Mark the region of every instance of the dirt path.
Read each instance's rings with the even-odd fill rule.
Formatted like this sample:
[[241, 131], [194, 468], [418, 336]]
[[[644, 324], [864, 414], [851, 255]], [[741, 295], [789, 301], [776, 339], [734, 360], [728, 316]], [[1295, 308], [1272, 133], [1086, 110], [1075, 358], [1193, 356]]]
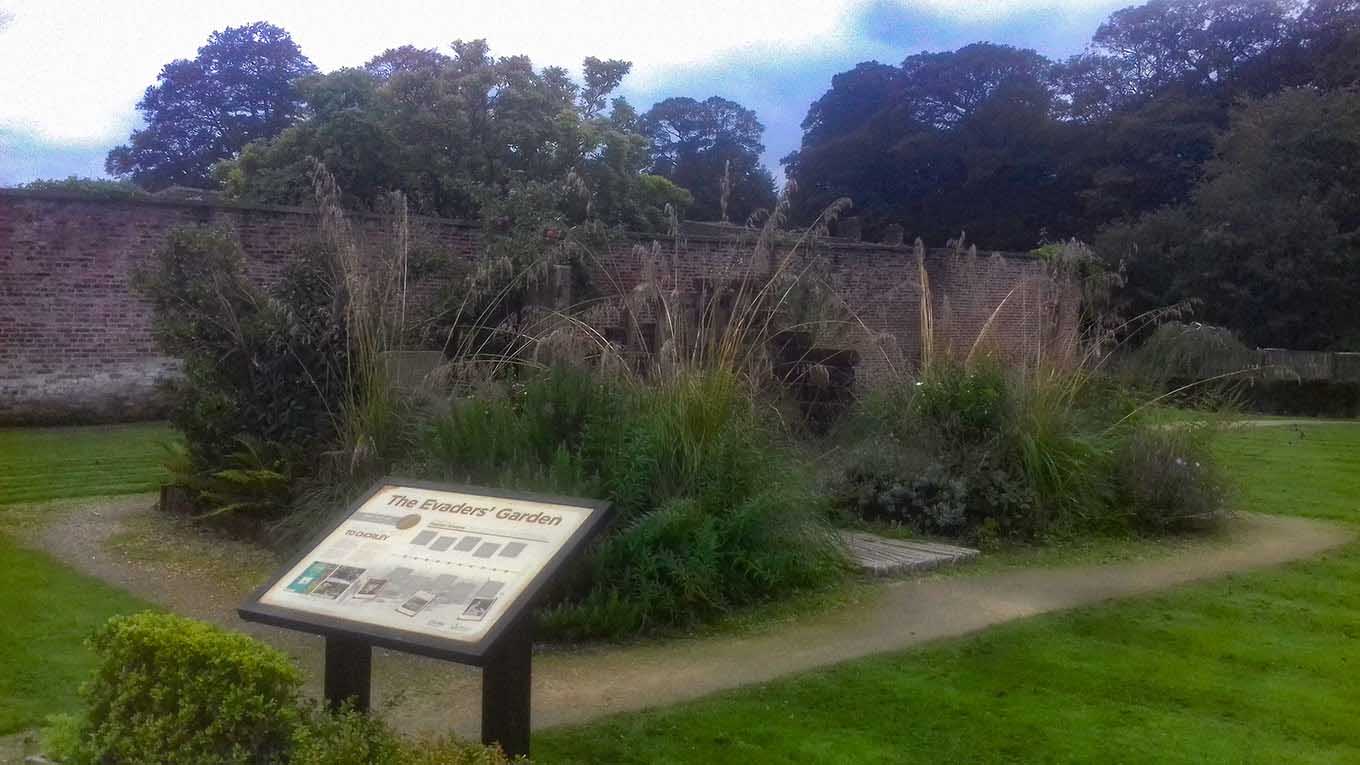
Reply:
[[1331, 425], [1355, 425], [1360, 424], [1360, 420], [1353, 419], [1290, 418], [1292, 419], [1253, 419], [1241, 420], [1230, 423], [1234, 427], [1250, 427], [1254, 428], [1269, 427], [1297, 427]]
[[[664, 705], [878, 653], [904, 649], [933, 640], [964, 635], [1011, 620], [1161, 590], [1178, 585], [1309, 557], [1344, 544], [1354, 537], [1350, 530], [1316, 521], [1245, 514], [1236, 519], [1227, 544], [1145, 561], [912, 579], [885, 585], [876, 597], [787, 626], [750, 635], [711, 637], [644, 645], [546, 653], [535, 658], [534, 727], [578, 723], [609, 714]], [[247, 631], [296, 656], [315, 683], [320, 677], [320, 639], [238, 621], [232, 610], [245, 592], [223, 589], [222, 580], [181, 571], [169, 575], [162, 564], [130, 561], [108, 551], [106, 541], [124, 525], [149, 512], [150, 498], [144, 496], [97, 503], [63, 515], [32, 540], [71, 565], [181, 613]], [[477, 733], [479, 681], [474, 670], [379, 650], [375, 659], [374, 701], [399, 728], [413, 732], [455, 731], [472, 737]]]

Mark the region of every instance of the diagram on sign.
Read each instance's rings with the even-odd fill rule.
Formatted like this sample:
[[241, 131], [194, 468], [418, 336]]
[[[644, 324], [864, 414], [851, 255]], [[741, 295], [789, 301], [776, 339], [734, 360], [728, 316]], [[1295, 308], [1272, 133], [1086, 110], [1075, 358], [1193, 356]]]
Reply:
[[482, 638], [505, 610], [589, 516], [589, 508], [392, 486], [382, 487], [259, 598], [261, 603], [304, 612], [373, 624], [460, 641], [474, 642]]

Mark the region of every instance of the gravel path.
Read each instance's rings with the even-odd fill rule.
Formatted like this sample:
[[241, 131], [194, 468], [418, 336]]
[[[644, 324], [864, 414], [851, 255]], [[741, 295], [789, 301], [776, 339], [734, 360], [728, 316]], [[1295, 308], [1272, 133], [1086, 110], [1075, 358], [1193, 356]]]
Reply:
[[[1007, 621], [1156, 591], [1184, 584], [1313, 556], [1351, 541], [1352, 531], [1311, 520], [1244, 514], [1234, 520], [1229, 543], [1145, 561], [1018, 570], [987, 574], [909, 579], [884, 586], [875, 597], [780, 628], [750, 635], [710, 637], [624, 647], [603, 647], [539, 655], [534, 666], [534, 727], [581, 723], [600, 716], [668, 704], [874, 654], [900, 650], [934, 640], [969, 634]], [[64, 514], [30, 540], [79, 570], [115, 584], [174, 611], [248, 632], [296, 656], [319, 692], [321, 639], [237, 620], [233, 610], [246, 593], [223, 585], [225, 580], [184, 570], [167, 571], [163, 563], [132, 560], [108, 550], [108, 540], [126, 525], [150, 513], [151, 496], [92, 502]], [[374, 702], [398, 728], [411, 732], [477, 734], [480, 682], [474, 669], [380, 650], [375, 657]]]

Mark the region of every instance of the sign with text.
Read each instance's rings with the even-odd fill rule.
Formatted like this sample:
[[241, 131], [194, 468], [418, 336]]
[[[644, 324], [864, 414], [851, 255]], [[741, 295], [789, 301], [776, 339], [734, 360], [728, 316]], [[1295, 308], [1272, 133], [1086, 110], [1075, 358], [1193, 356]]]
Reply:
[[599, 524], [607, 508], [604, 503], [471, 487], [447, 486], [389, 479], [381, 482], [240, 609], [243, 618], [317, 632], [360, 636], [389, 647], [474, 663], [489, 650], [500, 630], [516, 619], [551, 574]]

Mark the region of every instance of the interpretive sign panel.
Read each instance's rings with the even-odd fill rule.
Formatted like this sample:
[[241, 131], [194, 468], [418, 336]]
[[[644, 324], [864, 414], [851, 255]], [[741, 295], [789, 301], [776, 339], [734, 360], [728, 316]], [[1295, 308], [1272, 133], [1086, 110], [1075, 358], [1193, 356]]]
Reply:
[[590, 500], [549, 497], [499, 490], [384, 479], [240, 609], [242, 618], [320, 633], [359, 637], [372, 644], [478, 664], [502, 631], [514, 622], [545, 582], [603, 520], [607, 504]]

